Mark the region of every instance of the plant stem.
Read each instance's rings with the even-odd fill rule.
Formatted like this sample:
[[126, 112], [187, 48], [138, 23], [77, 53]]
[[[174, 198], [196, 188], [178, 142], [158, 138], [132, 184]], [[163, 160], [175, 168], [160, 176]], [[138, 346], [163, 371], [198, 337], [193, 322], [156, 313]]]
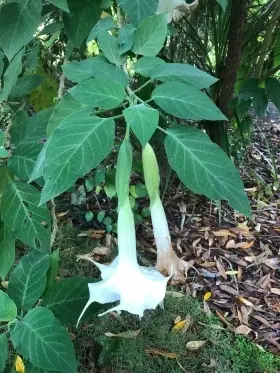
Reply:
[[133, 93], [137, 93], [138, 92], [144, 88], [148, 85], [153, 82], [153, 79], [149, 79], [148, 81], [141, 86], [135, 90], [134, 89]]

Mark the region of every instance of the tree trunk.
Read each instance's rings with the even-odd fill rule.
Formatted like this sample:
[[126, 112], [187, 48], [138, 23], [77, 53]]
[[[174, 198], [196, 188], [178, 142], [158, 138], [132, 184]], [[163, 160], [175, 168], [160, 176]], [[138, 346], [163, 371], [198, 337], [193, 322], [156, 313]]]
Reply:
[[[231, 6], [230, 23], [228, 35], [228, 49], [224, 67], [221, 73], [218, 91], [218, 95], [217, 104], [221, 111], [228, 117], [230, 113], [228, 105], [233, 96], [237, 73], [241, 60], [244, 31], [246, 18], [247, 0], [231, 0]], [[209, 133], [211, 138], [215, 142], [229, 155], [229, 146], [227, 133], [228, 131], [228, 122], [220, 121], [215, 123], [209, 124]]]

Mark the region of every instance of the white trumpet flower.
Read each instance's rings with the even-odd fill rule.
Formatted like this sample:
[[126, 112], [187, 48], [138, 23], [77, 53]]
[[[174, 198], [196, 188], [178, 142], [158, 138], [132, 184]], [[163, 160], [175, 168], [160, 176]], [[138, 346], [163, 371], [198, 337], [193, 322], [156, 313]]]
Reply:
[[150, 198], [150, 207], [153, 229], [157, 251], [157, 256], [156, 269], [165, 274], [171, 275], [175, 281], [184, 281], [185, 274], [190, 267], [190, 263], [184, 261], [178, 258], [172, 247], [171, 239], [165, 212], [163, 206], [159, 193], [160, 178], [158, 165], [153, 148], [148, 143], [143, 150], [142, 155], [142, 160], [146, 187]]
[[119, 255], [113, 263], [107, 266], [94, 262], [101, 271], [102, 281], [95, 283], [89, 284], [89, 289], [90, 297], [79, 318], [78, 323], [91, 303], [96, 302], [103, 304], [120, 301], [118, 305], [101, 314], [100, 316], [112, 311], [120, 311], [124, 310], [141, 317], [146, 309], [155, 309], [163, 300], [165, 296], [167, 283], [169, 279], [153, 268], [140, 267], [137, 261], [135, 228], [133, 215], [128, 195], [119, 209], [118, 218], [118, 245]]

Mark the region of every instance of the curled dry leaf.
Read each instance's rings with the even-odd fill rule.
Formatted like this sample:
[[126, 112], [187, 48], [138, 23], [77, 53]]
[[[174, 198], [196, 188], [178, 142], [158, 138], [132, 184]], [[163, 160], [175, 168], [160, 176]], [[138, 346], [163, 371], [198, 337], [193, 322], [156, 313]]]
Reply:
[[158, 355], [172, 359], [177, 359], [178, 357], [178, 355], [176, 353], [164, 351], [165, 350], [159, 350], [155, 348], [145, 348], [145, 352], [149, 354], [156, 355]]
[[227, 285], [223, 284], [221, 284], [220, 287], [220, 289], [232, 295], [237, 296], [239, 295], [239, 292], [233, 288]]
[[264, 299], [268, 307], [275, 312], [276, 312], [280, 313], [280, 298], [271, 298], [265, 297]]
[[122, 338], [132, 339], [137, 337], [141, 331], [141, 329], [137, 329], [139, 330], [123, 332], [116, 334], [108, 332], [105, 333], [105, 336], [109, 337], [113, 337]]
[[111, 252], [110, 248], [103, 246], [98, 246], [94, 248], [92, 252], [95, 255], [107, 256], [111, 254]]
[[234, 243], [236, 242], [232, 239], [228, 241], [226, 245], [226, 249], [235, 248], [236, 243]]
[[202, 348], [203, 346], [206, 342], [205, 340], [200, 340], [196, 341], [191, 341], [186, 344], [186, 348], [191, 351], [196, 351]]
[[253, 330], [246, 325], [242, 325], [238, 326], [235, 330], [236, 335], [237, 334], [247, 335]]
[[243, 297], [239, 297], [238, 299], [244, 304], [249, 307], [254, 307], [254, 304], [248, 300]]
[[238, 243], [237, 243], [234, 248], [239, 249], [247, 249], [253, 246], [253, 245], [255, 241], [253, 240], [249, 242], [244, 242], [246, 241]]
[[271, 293], [278, 295], [280, 295], [280, 289], [278, 288], [272, 288], [270, 289]]
[[231, 236], [236, 237], [236, 234], [235, 234], [229, 230], [227, 229], [222, 229], [217, 231], [213, 231], [211, 232], [215, 235], [213, 236], [220, 237], [224, 237]]
[[227, 274], [224, 267], [220, 261], [218, 260], [216, 260], [216, 266], [219, 272], [219, 275], [225, 279], [226, 281], [227, 277]]

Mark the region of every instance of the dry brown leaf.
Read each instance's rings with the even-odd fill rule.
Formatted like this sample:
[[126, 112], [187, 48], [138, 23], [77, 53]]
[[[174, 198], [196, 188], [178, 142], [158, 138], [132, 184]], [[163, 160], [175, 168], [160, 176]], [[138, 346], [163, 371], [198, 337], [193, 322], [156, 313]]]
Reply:
[[216, 265], [216, 262], [207, 262], [203, 263], [197, 263], [198, 265], [203, 267], [208, 268], [212, 267]]
[[122, 338], [132, 339], [138, 336], [141, 331], [141, 329], [137, 329], [139, 330], [123, 332], [116, 334], [108, 332], [105, 333], [105, 336], [109, 337], [113, 337]]
[[233, 327], [223, 315], [217, 310], [215, 311], [217, 315], [223, 323], [225, 323], [232, 331], [233, 329]]
[[223, 284], [221, 284], [220, 287], [220, 289], [226, 292], [235, 296], [238, 296], [239, 294], [239, 292], [233, 288], [227, 285]]
[[188, 350], [195, 351], [199, 350], [206, 342], [205, 340], [199, 340], [197, 341], [191, 341], [186, 344], [186, 347]]
[[279, 257], [274, 257], [276, 258], [270, 258], [265, 260], [265, 265], [273, 269], [280, 269], [280, 264], [279, 266], [280, 261]]
[[163, 350], [159, 350], [155, 348], [145, 348], [145, 352], [154, 355], [158, 355], [172, 359], [177, 359], [178, 357], [178, 355], [176, 353], [164, 351]]
[[110, 248], [103, 246], [98, 246], [93, 249], [92, 253], [96, 255], [107, 256], [111, 254], [111, 252]]
[[227, 275], [224, 267], [219, 260], [216, 260], [216, 266], [219, 272], [219, 275], [223, 277], [226, 281], [227, 278]]
[[196, 248], [194, 247], [197, 247], [197, 244], [201, 241], [201, 237], [199, 237], [199, 238], [194, 241], [193, 240], [192, 247]]
[[248, 300], [243, 297], [239, 297], [238, 299], [244, 304], [249, 307], [254, 307], [254, 304]]
[[253, 240], [249, 242], [241, 242], [236, 244], [235, 247], [237, 249], [247, 249], [253, 246], [254, 242], [254, 240]]
[[231, 236], [236, 237], [236, 234], [232, 233], [230, 230], [226, 229], [222, 229], [217, 231], [213, 231], [211, 232], [215, 235], [214, 236], [218, 237], [222, 237]]
[[275, 312], [276, 312], [280, 313], [280, 298], [271, 298], [265, 297], [264, 299], [268, 307]]
[[234, 243], [236, 242], [232, 239], [228, 241], [226, 245], [226, 249], [235, 248], [236, 243]]
[[57, 219], [58, 218], [63, 217], [69, 213], [69, 211], [64, 211], [66, 212], [61, 212], [56, 214]]
[[238, 326], [235, 330], [236, 335], [237, 334], [247, 335], [253, 330], [246, 325], [242, 325]]
[[271, 293], [278, 295], [280, 295], [280, 289], [278, 288], [272, 288], [270, 289]]

